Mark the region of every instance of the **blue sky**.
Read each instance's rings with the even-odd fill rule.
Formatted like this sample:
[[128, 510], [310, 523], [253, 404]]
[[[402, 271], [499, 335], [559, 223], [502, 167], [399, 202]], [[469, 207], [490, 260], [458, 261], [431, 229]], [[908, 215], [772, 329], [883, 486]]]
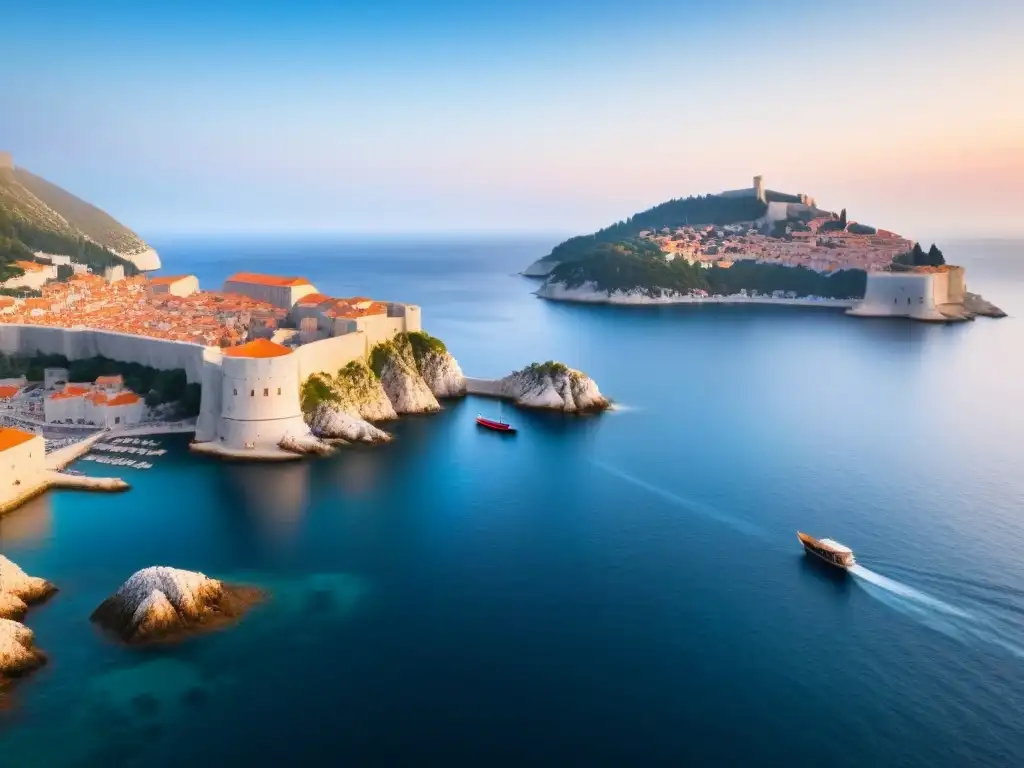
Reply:
[[36, 2], [5, 9], [5, 53], [0, 65], [0, 147], [13, 151], [17, 162], [103, 207], [142, 233], [275, 231], [567, 233], [590, 230], [670, 197], [742, 186], [762, 172], [772, 188], [811, 193], [829, 207], [847, 206], [852, 217], [905, 232], [1021, 234], [1024, 187], [1024, 11], [1007, 2], [817, 2], [810, 7], [731, 0], [716, 2], [466, 2], [198, 3]]

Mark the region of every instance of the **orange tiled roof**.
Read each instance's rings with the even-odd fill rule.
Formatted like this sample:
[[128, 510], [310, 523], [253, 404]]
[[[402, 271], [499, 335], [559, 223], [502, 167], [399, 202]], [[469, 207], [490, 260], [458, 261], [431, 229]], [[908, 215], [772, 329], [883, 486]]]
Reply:
[[314, 306], [328, 301], [332, 301], [331, 297], [321, 293], [314, 293], [301, 297], [296, 303], [303, 306]]
[[262, 285], [282, 287], [292, 287], [306, 285], [310, 285], [309, 281], [305, 278], [301, 277], [289, 276], [284, 277], [246, 272], [239, 272], [228, 278], [227, 282], [249, 283]]
[[37, 263], [21, 260], [19, 260], [14, 262], [16, 266], [20, 267], [26, 272], [37, 272], [43, 270], [44, 266]]
[[106, 403], [108, 397], [102, 392], [93, 392], [86, 396], [86, 399], [96, 405], [100, 405]]
[[70, 392], [65, 391], [61, 392], [56, 392], [49, 396], [49, 400], [60, 400], [72, 398], [80, 397], [85, 393], [77, 392]]
[[83, 395], [87, 394], [91, 390], [87, 387], [72, 385], [66, 385], [63, 391], [64, 393], [72, 395]]
[[233, 347], [229, 347], [223, 350], [224, 355], [230, 357], [267, 358], [291, 354], [291, 350], [281, 345], [266, 339], [257, 339], [242, 345]]
[[0, 428], [0, 451], [15, 447], [24, 443], [36, 437], [35, 434], [26, 432], [13, 428]]
[[19, 387], [15, 386], [0, 386], [0, 399], [4, 399], [13, 397], [19, 391]]
[[117, 406], [137, 403], [141, 398], [135, 394], [130, 392], [126, 392], [120, 394], [106, 402], [106, 406]]
[[102, 375], [97, 378], [95, 383], [98, 385], [111, 384], [123, 384], [123, 376], [119, 374], [113, 375]]

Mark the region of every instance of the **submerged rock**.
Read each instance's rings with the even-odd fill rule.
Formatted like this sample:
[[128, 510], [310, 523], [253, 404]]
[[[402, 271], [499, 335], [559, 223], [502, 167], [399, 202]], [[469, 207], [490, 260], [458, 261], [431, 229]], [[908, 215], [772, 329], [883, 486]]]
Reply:
[[15, 621], [0, 617], [0, 677], [13, 677], [26, 674], [36, 669], [46, 663], [46, 656], [34, 646], [34, 634], [30, 629]]
[[376, 427], [365, 420], [342, 410], [330, 403], [320, 403], [307, 420], [314, 433], [323, 439], [343, 439], [351, 442], [382, 443], [391, 440], [391, 436], [386, 432]]
[[500, 380], [501, 395], [512, 399], [520, 406], [578, 413], [601, 411], [610, 407], [610, 403], [600, 392], [596, 383], [585, 374], [561, 363], [551, 361], [542, 364], [535, 363]]
[[213, 629], [238, 619], [254, 604], [264, 599], [264, 593], [257, 588], [226, 584], [201, 573], [154, 565], [136, 572], [92, 613], [91, 620], [129, 644], [166, 641]]
[[29, 576], [17, 565], [0, 554], [0, 618], [21, 618], [27, 610], [28, 605], [43, 602], [58, 590], [54, 585], [43, 579]]
[[440, 410], [440, 406], [435, 396], [419, 371], [409, 334], [398, 334], [393, 338], [374, 347], [371, 353], [371, 367], [380, 380], [385, 393], [397, 413], [428, 413]]

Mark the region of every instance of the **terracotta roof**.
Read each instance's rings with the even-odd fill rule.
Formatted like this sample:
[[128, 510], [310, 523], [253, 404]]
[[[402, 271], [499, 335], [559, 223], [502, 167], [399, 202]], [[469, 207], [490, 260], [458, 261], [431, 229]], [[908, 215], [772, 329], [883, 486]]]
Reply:
[[169, 285], [173, 283], [194, 276], [190, 275], [174, 275], [172, 276], [163, 276], [150, 278], [150, 282], [155, 285]]
[[26, 272], [35, 272], [42, 271], [45, 267], [37, 263], [21, 260], [19, 260], [14, 262], [16, 266], [20, 267]]
[[115, 374], [113, 375], [102, 375], [97, 378], [95, 383], [98, 385], [111, 384], [123, 384], [123, 376], [119, 374]]
[[120, 394], [106, 402], [106, 406], [116, 406], [133, 404], [139, 402], [141, 398], [135, 394], [130, 392], [126, 392]]
[[248, 283], [271, 286], [284, 287], [293, 287], [305, 285], [310, 285], [309, 281], [305, 278], [292, 276], [277, 276], [245, 272], [239, 272], [228, 278], [226, 282]]
[[26, 432], [13, 428], [0, 428], [0, 451], [15, 447], [37, 437], [35, 434]]
[[72, 392], [64, 391], [55, 393], [49, 396], [49, 400], [60, 400], [79, 397], [83, 396], [84, 393], [80, 392]]
[[321, 293], [313, 293], [302, 297], [296, 302], [298, 305], [309, 306], [313, 306], [333, 300], [331, 297]]
[[265, 358], [282, 356], [291, 354], [291, 350], [281, 345], [266, 339], [258, 339], [239, 346], [224, 348], [223, 355], [230, 357]]
[[20, 388], [16, 386], [0, 386], [0, 399], [10, 398], [17, 394]]
[[106, 403], [108, 397], [102, 392], [93, 392], [88, 395], [86, 395], [86, 399], [94, 404], [99, 405]]

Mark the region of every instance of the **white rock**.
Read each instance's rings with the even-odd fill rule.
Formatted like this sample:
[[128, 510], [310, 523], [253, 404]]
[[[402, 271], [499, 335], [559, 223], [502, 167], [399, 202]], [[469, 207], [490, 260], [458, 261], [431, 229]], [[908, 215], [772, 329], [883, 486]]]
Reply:
[[384, 390], [397, 413], [426, 413], [440, 410], [439, 403], [420, 373], [417, 367], [408, 338], [400, 335], [390, 341], [377, 345], [372, 353], [373, 357], [379, 360], [379, 377]]
[[226, 585], [201, 573], [154, 565], [136, 572], [109, 598], [93, 612], [91, 619], [130, 642], [152, 640], [193, 630], [235, 618], [260, 597], [259, 591]]
[[310, 426], [319, 437], [330, 439], [342, 439], [354, 442], [380, 443], [389, 441], [392, 436], [363, 419], [341, 410], [331, 404], [320, 403], [310, 418]]
[[287, 434], [279, 441], [278, 446], [283, 450], [298, 454], [307, 455], [318, 455], [323, 456], [332, 454], [334, 449], [314, 435], [308, 434]]
[[513, 399], [517, 404], [527, 407], [560, 410], [567, 412], [581, 412], [603, 410], [609, 407], [610, 403], [600, 392], [595, 382], [583, 373], [560, 364], [547, 363], [529, 366], [508, 376], [501, 380], [501, 389], [503, 396]]
[[422, 377], [436, 398], [459, 397], [466, 395], [466, 378], [459, 364], [449, 352], [439, 352], [431, 351], [418, 361], [418, 368]]
[[22, 674], [38, 667], [45, 663], [45, 656], [34, 647], [34, 635], [32, 631], [20, 623], [8, 619], [0, 618], [0, 674], [7, 676]]
[[147, 246], [139, 250], [129, 252], [117, 253], [118, 256], [133, 263], [139, 269], [143, 271], [151, 271], [161, 269], [161, 262], [158, 253], [151, 247]]

